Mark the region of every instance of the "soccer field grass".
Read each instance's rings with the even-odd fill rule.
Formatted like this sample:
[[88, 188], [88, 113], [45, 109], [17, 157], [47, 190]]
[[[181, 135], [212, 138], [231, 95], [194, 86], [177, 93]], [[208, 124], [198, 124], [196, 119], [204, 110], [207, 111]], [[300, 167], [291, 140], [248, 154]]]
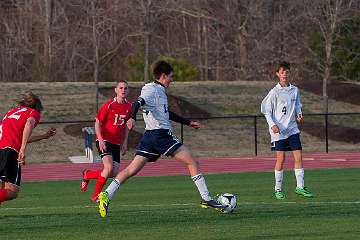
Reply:
[[108, 218], [103, 219], [98, 215], [97, 206], [89, 202], [93, 184], [85, 194], [80, 192], [79, 181], [58, 181], [23, 183], [20, 198], [0, 205], [0, 239], [18, 240], [23, 239], [145, 239], [308, 239], [358, 239], [360, 232], [360, 192], [359, 169], [338, 169], [334, 170], [321, 170], [305, 171], [305, 182], [316, 195], [314, 199], [303, 199], [293, 193], [295, 182], [293, 172], [285, 172], [284, 189], [287, 194], [286, 200], [280, 201], [272, 198], [273, 182], [273, 173], [214, 174], [205, 176], [210, 190], [214, 193], [230, 192], [237, 195], [239, 206], [234, 214], [221, 214], [211, 209], [200, 209], [199, 204], [199, 195], [190, 178], [186, 176], [156, 177], [135, 177], [120, 189], [110, 205]]

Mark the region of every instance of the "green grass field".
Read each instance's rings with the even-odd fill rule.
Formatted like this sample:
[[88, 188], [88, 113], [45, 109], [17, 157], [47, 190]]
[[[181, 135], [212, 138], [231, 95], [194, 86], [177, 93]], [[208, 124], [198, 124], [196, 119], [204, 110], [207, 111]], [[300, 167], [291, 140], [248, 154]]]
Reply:
[[190, 178], [186, 176], [158, 177], [136, 177], [123, 186], [111, 203], [108, 217], [102, 220], [97, 212], [97, 206], [89, 202], [93, 185], [90, 185], [90, 191], [81, 194], [78, 181], [58, 181], [23, 183], [20, 198], [0, 206], [0, 240], [41, 239], [128, 239], [271, 239], [358, 239], [360, 232], [359, 224], [360, 208], [360, 183], [358, 179], [360, 169], [339, 169], [335, 170], [320, 170], [306, 171], [306, 183], [317, 196], [312, 199], [303, 199], [293, 193], [295, 182], [293, 172], [286, 172], [284, 183], [287, 199], [283, 201], [272, 199], [273, 173], [214, 174], [206, 177], [209, 188], [213, 193], [228, 192], [237, 194], [239, 206], [234, 214], [221, 214], [211, 209], [202, 209], [198, 206], [199, 196]]

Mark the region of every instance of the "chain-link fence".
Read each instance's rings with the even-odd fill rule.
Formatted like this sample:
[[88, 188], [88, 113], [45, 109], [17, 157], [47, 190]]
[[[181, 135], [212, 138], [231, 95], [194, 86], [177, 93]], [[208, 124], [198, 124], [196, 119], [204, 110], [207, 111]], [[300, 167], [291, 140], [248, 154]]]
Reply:
[[[270, 138], [266, 121], [264, 117], [260, 115], [242, 115], [244, 116], [222, 117], [216, 117], [200, 119], [202, 127], [197, 130], [174, 123], [174, 132], [191, 150], [195, 157], [208, 156], [250, 156], [268, 154], [270, 153]], [[318, 114], [309, 114], [304, 116], [304, 122], [300, 124], [302, 145], [305, 152], [348, 151], [360, 150], [360, 113], [333, 113], [328, 115]], [[66, 122], [44, 122], [37, 128], [34, 134], [43, 132], [50, 127], [54, 127], [58, 129], [57, 135], [52, 138], [35, 143], [29, 144], [28, 155], [28, 162], [36, 163], [43, 162], [64, 162], [69, 161], [69, 156], [85, 156], [85, 143], [83, 127], [93, 127], [94, 121], [68, 121]], [[144, 125], [143, 121], [138, 121], [135, 129], [130, 133], [129, 140], [129, 150], [123, 159], [132, 159], [135, 148], [144, 130]], [[96, 157], [97, 151], [93, 143], [93, 149]]]

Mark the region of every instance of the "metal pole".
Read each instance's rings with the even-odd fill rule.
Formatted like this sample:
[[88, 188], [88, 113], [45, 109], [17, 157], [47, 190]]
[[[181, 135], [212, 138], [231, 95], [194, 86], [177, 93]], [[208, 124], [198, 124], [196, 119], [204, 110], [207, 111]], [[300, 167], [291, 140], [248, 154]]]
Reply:
[[255, 147], [254, 145], [255, 149], [255, 155], [256, 157], [258, 152], [257, 147], [257, 116], [254, 116], [254, 141]]
[[329, 114], [325, 113], [325, 133], [326, 149], [326, 153], [328, 153], [328, 115]]
[[98, 112], [99, 108], [99, 84], [97, 80], [95, 84], [96, 91], [96, 95], [95, 102], [96, 100], [95, 106], [96, 104], [95, 108], [96, 106], [96, 112]]
[[181, 124], [181, 140], [183, 144], [184, 142], [184, 137], [183, 134], [184, 136], [183, 131], [183, 124]]

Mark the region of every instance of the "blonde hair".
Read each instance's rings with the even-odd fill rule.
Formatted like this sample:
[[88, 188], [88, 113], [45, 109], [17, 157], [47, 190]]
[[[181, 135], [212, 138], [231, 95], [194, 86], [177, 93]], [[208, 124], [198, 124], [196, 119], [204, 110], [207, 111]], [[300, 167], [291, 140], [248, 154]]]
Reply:
[[44, 109], [43, 108], [40, 98], [36, 95], [31, 92], [32, 91], [28, 91], [23, 94], [23, 98], [18, 103], [20, 106], [32, 108], [40, 112]]

